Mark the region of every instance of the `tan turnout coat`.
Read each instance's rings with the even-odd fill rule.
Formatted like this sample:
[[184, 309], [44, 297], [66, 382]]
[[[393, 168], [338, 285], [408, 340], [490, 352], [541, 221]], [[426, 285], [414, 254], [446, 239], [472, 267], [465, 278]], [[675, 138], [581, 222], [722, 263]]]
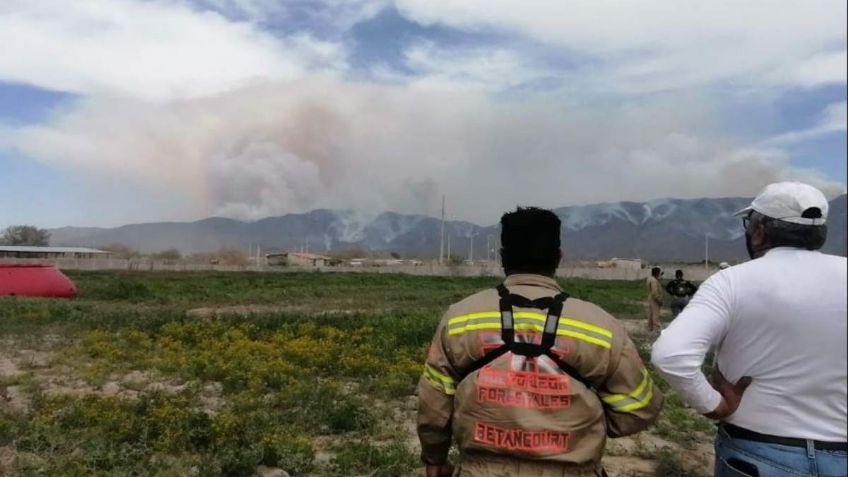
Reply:
[[[559, 463], [578, 468], [598, 468], [607, 438], [629, 435], [641, 431], [655, 420], [661, 408], [663, 400], [621, 323], [596, 305], [572, 298], [566, 301], [559, 322], [554, 353], [590, 381], [597, 393], [567, 375], [547, 356], [532, 358], [507, 353], [486, 366], [462, 378], [465, 371], [488, 351], [502, 344], [498, 293], [491, 289], [475, 294], [451, 306], [437, 328], [419, 384], [418, 434], [422, 447], [422, 460], [429, 464], [444, 464], [453, 438], [463, 454]], [[561, 290], [554, 279], [538, 275], [520, 274], [509, 276], [504, 283], [511, 292], [532, 299], [558, 294]], [[540, 342], [546, 310], [516, 307], [513, 311], [516, 340]]]

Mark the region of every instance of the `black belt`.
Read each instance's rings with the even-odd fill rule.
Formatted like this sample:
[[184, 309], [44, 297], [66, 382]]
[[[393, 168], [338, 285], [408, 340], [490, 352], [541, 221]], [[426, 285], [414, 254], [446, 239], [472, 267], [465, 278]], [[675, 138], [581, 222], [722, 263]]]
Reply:
[[[724, 430], [730, 437], [740, 439], [766, 443], [788, 446], [794, 447], [807, 448], [807, 440], [803, 439], [782, 437], [763, 434], [730, 424], [726, 423], [721, 423], [720, 428]], [[814, 448], [818, 450], [837, 451], [848, 451], [848, 442], [827, 442], [812, 440]]]

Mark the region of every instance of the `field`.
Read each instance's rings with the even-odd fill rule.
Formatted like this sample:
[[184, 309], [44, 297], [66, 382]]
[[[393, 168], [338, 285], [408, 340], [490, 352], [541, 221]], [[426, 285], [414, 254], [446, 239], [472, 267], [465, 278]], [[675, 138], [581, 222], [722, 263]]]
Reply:
[[[279, 273], [161, 273], [69, 272], [81, 291], [81, 297], [72, 301], [0, 298], [0, 475], [41, 476], [228, 476], [281, 475], [280, 468], [292, 476], [393, 476], [424, 475], [417, 457], [415, 432], [416, 384], [432, 332], [447, 305], [475, 291], [495, 285], [498, 279], [433, 277], [375, 274]], [[702, 476], [711, 471], [711, 423], [686, 409], [675, 395], [669, 395], [661, 421], [648, 433], [610, 442], [605, 464], [612, 477], [657, 475], [667, 477]], [[642, 330], [642, 282], [567, 280], [562, 284], [571, 295], [595, 302], [627, 322], [632, 336], [647, 357], [650, 339]]]

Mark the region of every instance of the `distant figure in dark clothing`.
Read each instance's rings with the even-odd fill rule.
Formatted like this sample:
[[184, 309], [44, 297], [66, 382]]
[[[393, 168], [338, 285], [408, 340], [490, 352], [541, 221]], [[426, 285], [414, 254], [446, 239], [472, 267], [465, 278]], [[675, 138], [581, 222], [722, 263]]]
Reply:
[[672, 297], [671, 305], [670, 306], [673, 317], [675, 317], [683, 310], [697, 290], [697, 287], [689, 281], [683, 279], [683, 271], [678, 269], [675, 273], [675, 279], [669, 282], [666, 286], [666, 290]]

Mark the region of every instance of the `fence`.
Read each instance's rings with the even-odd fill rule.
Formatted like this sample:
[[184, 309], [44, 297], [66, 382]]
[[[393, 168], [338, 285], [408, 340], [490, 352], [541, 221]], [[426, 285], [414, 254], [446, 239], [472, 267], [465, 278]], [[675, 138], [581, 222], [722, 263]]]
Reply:
[[[296, 272], [301, 271], [391, 273], [431, 276], [503, 276], [503, 270], [494, 264], [463, 265], [451, 266], [432, 264], [409, 265], [366, 266], [300, 267], [287, 266], [202, 264], [173, 261], [151, 260], [133, 260], [106, 258], [82, 259], [60, 258], [62, 259], [2, 259], [2, 263], [51, 263], [64, 270], [85, 270], [89, 271], [104, 270], [195, 272], [206, 271], [231, 272]], [[557, 270], [557, 276], [565, 278], [581, 278], [599, 280], [638, 280], [647, 278], [650, 269], [607, 268], [566, 266]], [[666, 268], [665, 278], [672, 278], [674, 269], [681, 269], [689, 280], [702, 281], [717, 270], [706, 270], [701, 266], [675, 266]]]

